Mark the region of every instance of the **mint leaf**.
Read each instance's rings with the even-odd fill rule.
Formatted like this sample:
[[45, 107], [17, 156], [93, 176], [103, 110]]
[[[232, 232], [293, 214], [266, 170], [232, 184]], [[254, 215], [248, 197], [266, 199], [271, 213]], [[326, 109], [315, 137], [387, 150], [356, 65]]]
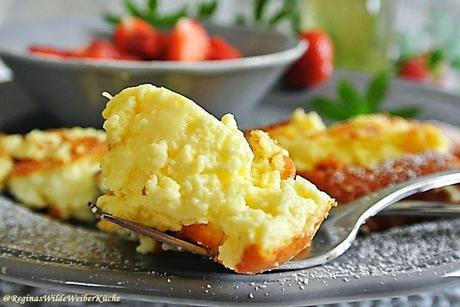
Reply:
[[149, 16], [153, 16], [157, 15], [158, 4], [158, 0], [148, 0], [147, 9], [147, 15]]
[[387, 72], [383, 72], [373, 77], [368, 86], [366, 95], [368, 110], [371, 112], [377, 112], [378, 108], [383, 102], [389, 87], [390, 81], [390, 76]]
[[348, 118], [349, 114], [345, 110], [332, 100], [327, 98], [322, 97], [318, 97], [313, 99], [312, 104], [313, 109], [321, 115], [321, 116], [335, 120], [343, 120]]
[[[162, 15], [159, 11], [159, 0], [144, 0], [144, 4], [142, 7], [137, 5], [135, 0], [123, 0], [124, 7], [128, 14], [133, 17], [140, 18], [150, 23], [152, 26], [162, 28], [168, 28], [173, 26], [180, 18], [188, 16], [204, 20], [204, 19], [208, 19], [213, 16], [216, 12], [219, 4], [218, 0], [205, 0], [200, 2], [195, 6], [193, 11], [189, 12], [189, 7], [186, 5], [176, 11]], [[106, 21], [114, 25], [121, 21], [119, 16], [107, 14], [103, 17]]]
[[362, 95], [352, 83], [346, 80], [341, 80], [337, 85], [337, 98], [333, 99], [322, 97], [317, 97], [312, 100], [312, 108], [322, 116], [337, 121], [344, 120], [360, 114], [368, 114], [380, 112], [386, 112], [392, 115], [408, 118], [414, 117], [420, 113], [421, 109], [416, 106], [406, 106], [385, 111], [378, 107], [383, 103], [390, 84], [390, 75], [387, 71], [376, 75], [370, 81], [365, 95]]
[[285, 2], [285, 6], [289, 13], [289, 18], [291, 29], [293, 33], [299, 33], [300, 29], [301, 20], [300, 11], [298, 0], [284, 0]]
[[122, 18], [120, 16], [108, 13], [103, 15], [104, 19], [107, 23], [108, 23], [114, 26], [115, 26], [121, 22]]
[[432, 51], [429, 56], [428, 58], [427, 65], [430, 71], [435, 71], [440, 63], [444, 58], [444, 51], [440, 49], [435, 49], [437, 50]]
[[268, 2], [268, 0], [255, 0], [253, 10], [253, 16], [255, 21], [259, 21], [263, 20], [267, 6]]
[[291, 12], [291, 16], [290, 23], [291, 29], [294, 33], [298, 33], [300, 32], [301, 18], [301, 17], [298, 10], [295, 10]]
[[[292, 29], [293, 29], [293, 33], [297, 33], [300, 26], [300, 13], [298, 5], [298, 0], [283, 0], [281, 6], [275, 6], [278, 8], [275, 12], [268, 14], [269, 9], [271, 3], [276, 1], [262, 0], [252, 0], [252, 12], [244, 22], [247, 23], [264, 27], [272, 28], [276, 26], [280, 23], [284, 21], [289, 22]], [[235, 20], [237, 24], [241, 24], [243, 19], [239, 17]]]
[[267, 23], [269, 28], [272, 28], [278, 25], [279, 23], [280, 22], [288, 16], [289, 16], [289, 12], [284, 9], [282, 9], [279, 11], [270, 18]]
[[339, 97], [339, 101], [338, 101], [343, 108], [348, 110], [349, 113], [353, 115], [362, 113], [363, 112], [367, 112], [366, 105], [359, 93], [353, 84], [345, 80], [341, 80], [337, 86], [337, 93]]
[[420, 113], [420, 109], [418, 107], [414, 106], [406, 106], [408, 107], [404, 107], [388, 110], [387, 112], [392, 115], [407, 118], [413, 118], [419, 114]]
[[180, 18], [187, 16], [187, 12], [188, 10], [187, 6], [184, 6], [183, 8], [178, 11], [168, 14], [160, 16], [156, 16], [153, 20], [151, 20], [152, 25], [159, 28], [168, 28], [174, 26]]
[[134, 2], [133, 2], [130, 0], [124, 0], [124, 5], [129, 14], [136, 17], [144, 19], [144, 15]]
[[205, 2], [201, 3], [198, 8], [198, 10], [197, 17], [200, 19], [205, 20], [203, 19], [208, 19], [214, 15], [217, 9], [218, 4], [217, 0], [211, 0], [213, 1]]

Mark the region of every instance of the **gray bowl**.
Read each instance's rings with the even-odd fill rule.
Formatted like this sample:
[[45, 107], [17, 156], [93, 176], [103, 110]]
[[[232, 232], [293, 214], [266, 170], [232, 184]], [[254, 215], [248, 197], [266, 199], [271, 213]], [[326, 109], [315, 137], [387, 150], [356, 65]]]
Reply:
[[237, 115], [242, 114], [253, 108], [292, 62], [299, 58], [306, 48], [304, 43], [280, 33], [264, 31], [249, 28], [206, 25], [210, 34], [222, 36], [240, 49], [246, 57], [240, 59], [194, 63], [165, 62], [157, 61], [144, 62], [124, 61], [65, 60], [45, 58], [27, 54], [27, 47], [32, 44], [42, 44], [67, 48], [83, 47], [94, 36], [107, 36], [111, 31], [98, 15], [85, 18], [57, 19], [25, 24], [8, 25], [0, 29], [0, 57], [13, 72], [13, 77], [35, 101], [52, 114], [64, 125], [100, 126], [102, 120], [100, 114], [107, 100], [100, 95], [105, 91], [114, 94], [126, 87], [146, 83], [167, 87], [192, 99], [209, 111], [217, 116], [230, 112]]

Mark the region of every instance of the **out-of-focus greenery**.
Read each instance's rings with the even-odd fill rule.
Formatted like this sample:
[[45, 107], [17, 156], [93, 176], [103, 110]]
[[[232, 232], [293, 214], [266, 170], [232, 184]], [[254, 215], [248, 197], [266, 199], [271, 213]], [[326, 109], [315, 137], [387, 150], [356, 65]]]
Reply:
[[322, 116], [335, 121], [345, 120], [361, 114], [383, 113], [387, 113], [398, 116], [409, 118], [414, 117], [420, 112], [419, 108], [412, 106], [403, 107], [394, 109], [384, 109], [383, 104], [389, 88], [391, 76], [388, 72], [384, 72], [375, 75], [370, 81], [364, 93], [360, 93], [353, 84], [346, 80], [341, 80], [337, 86], [337, 97], [333, 99], [326, 97], [317, 97], [312, 100], [312, 108]]
[[299, 0], [283, 0], [280, 6], [275, 11], [271, 12], [268, 9], [273, 0], [251, 0], [252, 12], [250, 15], [243, 15], [241, 14], [236, 16], [236, 23], [238, 24], [251, 25], [268, 28], [273, 28], [284, 22], [288, 22], [292, 31], [295, 33], [299, 31], [300, 21]]
[[450, 12], [442, 8], [432, 10], [429, 17], [428, 21], [424, 26], [426, 32], [433, 40], [432, 45], [424, 50], [420, 45], [419, 38], [406, 33], [400, 33], [398, 39], [400, 55], [397, 63], [400, 63], [409, 58], [422, 54], [428, 55], [429, 70], [435, 71], [439, 63], [445, 63], [455, 69], [460, 70], [460, 27]]
[[[153, 26], [159, 28], [166, 28], [171, 27], [181, 18], [186, 16], [195, 18], [201, 20], [207, 20], [213, 17], [218, 8], [218, 0], [212, 0], [202, 1], [195, 6], [185, 5], [181, 8], [175, 11], [163, 15], [159, 10], [159, 0], [145, 0], [145, 5], [141, 7], [131, 0], [124, 0], [123, 2], [125, 10], [130, 16], [140, 18], [148, 22]], [[122, 20], [122, 16], [121, 16], [108, 13], [104, 15], [105, 20], [111, 24], [116, 25]]]

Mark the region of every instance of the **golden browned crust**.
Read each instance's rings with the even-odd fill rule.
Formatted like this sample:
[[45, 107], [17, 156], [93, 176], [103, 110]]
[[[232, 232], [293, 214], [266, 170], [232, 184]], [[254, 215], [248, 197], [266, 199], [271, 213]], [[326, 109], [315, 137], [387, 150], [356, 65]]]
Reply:
[[[84, 137], [68, 141], [71, 149], [71, 161], [78, 161], [81, 157], [93, 156], [98, 159], [108, 150], [107, 145], [94, 137]], [[10, 176], [26, 176], [38, 171], [49, 169], [64, 164], [64, 161], [56, 161], [50, 158], [47, 158], [39, 161], [22, 159], [14, 159], [14, 166]]]
[[[440, 123], [435, 123], [450, 140], [450, 153], [444, 154], [427, 152], [422, 154], [411, 155], [383, 163], [372, 168], [358, 167], [345, 167], [332, 160], [323, 162], [314, 169], [309, 171], [297, 170], [298, 174], [312, 182], [320, 189], [336, 199], [340, 206], [387, 186], [405, 181], [415, 177], [446, 170], [460, 169], [460, 129], [451, 125]], [[413, 222], [421, 221], [422, 219], [418, 217], [383, 216], [370, 219], [366, 225], [367, 230], [378, 230]], [[413, 198], [422, 200], [451, 201], [450, 193], [444, 189], [436, 189], [427, 192], [416, 194]], [[268, 132], [289, 124], [289, 119], [259, 129]], [[341, 131], [336, 127], [332, 133], [342, 133], [347, 131]], [[460, 184], [455, 187], [460, 192]]]
[[276, 268], [279, 265], [292, 259], [300, 253], [308, 249], [315, 234], [321, 224], [328, 214], [328, 210], [324, 210], [316, 222], [313, 231], [309, 233], [305, 233], [303, 236], [294, 238], [291, 243], [275, 251], [269, 255], [264, 254], [258, 247], [254, 245], [246, 248], [240, 261], [235, 270], [237, 273], [252, 274], [257, 273]]
[[285, 179], [294, 177], [296, 174], [296, 169], [293, 160], [291, 159], [287, 156], [284, 157], [285, 165], [285, 166], [281, 173], [282, 180], [283, 179]]
[[[242, 257], [234, 270], [239, 273], [253, 274], [272, 269], [285, 262], [293, 258], [300, 252], [309, 246], [316, 231], [329, 212], [325, 209], [317, 218], [314, 229], [311, 233], [307, 233], [300, 237], [293, 238], [293, 240], [282, 248], [281, 248], [267, 255], [259, 246], [255, 245], [248, 246], [243, 253]], [[191, 242], [194, 242], [207, 249], [210, 254], [217, 263], [218, 261], [219, 247], [225, 239], [225, 233], [220, 229], [214, 225], [210, 224], [194, 224], [196, 225], [185, 226], [179, 231], [175, 233], [175, 235]], [[285, 158], [285, 168], [282, 172], [282, 177], [285, 179], [295, 176], [296, 170], [293, 162], [287, 155]]]
[[4, 138], [0, 148], [7, 152], [10, 158], [12, 167], [6, 178], [6, 186], [11, 195], [21, 203], [34, 209], [46, 210], [50, 216], [59, 219], [76, 218], [83, 221], [92, 221], [93, 217], [87, 206], [87, 201], [94, 200], [98, 196], [101, 186], [98, 174], [100, 159], [107, 150], [107, 146], [104, 141], [105, 137], [102, 132], [91, 128], [80, 128], [76, 127], [41, 131], [35, 130], [23, 135], [11, 135]]
[[[282, 147], [280, 145], [279, 149], [280, 149], [279, 153], [280, 153], [284, 152], [283, 156], [284, 162], [283, 168], [281, 171], [281, 179], [285, 179], [294, 177], [296, 174], [296, 169], [295, 165], [293, 161], [289, 156], [287, 151], [282, 151]], [[252, 148], [256, 148], [259, 146], [260, 140], [259, 136], [255, 133], [253, 133], [257, 130], [251, 130], [244, 133], [245, 137]], [[265, 157], [269, 160], [270, 163], [273, 158], [274, 160], [274, 155], [269, 157]], [[278, 142], [276, 140], [272, 139], [275, 143], [275, 144], [279, 146]]]
[[[450, 140], [451, 144], [450, 153], [446, 154], [431, 152], [427, 152], [420, 154], [413, 154], [380, 164], [372, 168], [356, 166], [348, 166], [339, 165], [332, 159], [328, 161], [324, 161], [313, 169], [308, 171], [297, 169], [297, 174], [307, 179], [315, 184], [319, 189], [324, 191], [337, 200], [339, 204], [344, 204], [387, 186], [405, 181], [418, 176], [425, 175], [441, 171], [460, 169], [460, 130], [456, 127], [447, 124], [437, 123], [436, 124]], [[422, 195], [428, 199], [445, 200], [446, 195], [438, 190], [434, 192], [425, 193]], [[259, 129], [268, 132], [287, 125], [291, 121], [285, 120], [261, 128]], [[342, 134], [344, 133], [353, 134], [353, 130], [348, 130], [347, 127], [338, 125], [329, 129], [331, 134]], [[415, 121], [414, 124], [420, 124]]]
[[275, 251], [269, 255], [264, 254], [257, 245], [252, 245], [246, 248], [240, 261], [236, 267], [235, 271], [239, 273], [250, 274], [258, 273], [272, 269], [296, 256], [301, 251], [307, 247], [310, 243], [312, 235], [304, 235], [306, 236], [294, 238], [290, 244], [281, 249]]
[[[318, 219], [314, 229], [311, 233], [307, 233], [300, 237], [293, 238], [291, 242], [283, 247], [268, 254], [265, 253], [259, 246], [255, 245], [248, 246], [245, 250], [240, 260], [235, 269], [236, 273], [253, 274], [269, 270], [275, 268], [280, 264], [285, 263], [310, 246], [311, 240], [327, 214], [326, 209]], [[196, 225], [184, 226], [176, 235], [184, 239], [198, 244], [207, 249], [216, 262], [219, 262], [218, 258], [219, 248], [224, 238], [225, 234], [219, 229], [213, 225], [200, 224]]]
[[[301, 237], [294, 238], [288, 245], [269, 254], [264, 253], [259, 246], [255, 245], [248, 246], [243, 253], [242, 257], [235, 269], [236, 273], [253, 274], [275, 268], [279, 264], [283, 263], [295, 257], [298, 253], [306, 248], [309, 244], [314, 234], [309, 234]], [[179, 238], [180, 237], [198, 244], [207, 249], [215, 261], [219, 262], [218, 258], [219, 248], [225, 235], [220, 229], [217, 229], [211, 225], [200, 224], [198, 225], [184, 226], [178, 234]]]
[[[283, 120], [278, 122], [267, 125], [260, 128], [256, 128], [258, 129], [269, 133], [269, 132], [278, 128], [283, 127], [289, 124], [290, 122], [290, 120], [288, 118], [287, 120]], [[245, 132], [245, 134], [251, 132], [249, 131], [247, 132]]]
[[437, 172], [456, 169], [460, 169], [460, 161], [456, 156], [429, 152], [418, 155], [409, 155], [396, 160], [388, 161], [373, 168], [357, 167], [337, 167], [334, 163], [318, 165], [315, 169], [307, 172], [298, 171], [300, 175], [314, 183], [319, 189], [324, 191], [337, 200], [339, 204], [344, 204], [382, 188], [390, 185], [406, 181], [412, 178]]
[[176, 233], [177, 236], [182, 238], [196, 243], [207, 249], [210, 255], [214, 257], [218, 255], [218, 248], [222, 243], [225, 236], [221, 229], [211, 224], [196, 224], [194, 225], [184, 226], [180, 231]]

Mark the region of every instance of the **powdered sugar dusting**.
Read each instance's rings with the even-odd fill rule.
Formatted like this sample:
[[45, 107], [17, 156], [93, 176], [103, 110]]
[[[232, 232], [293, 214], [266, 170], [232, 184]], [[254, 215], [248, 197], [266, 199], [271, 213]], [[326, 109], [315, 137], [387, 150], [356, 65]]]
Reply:
[[[452, 264], [452, 268], [460, 262], [460, 219], [455, 219], [431, 222], [392, 229], [383, 233], [375, 233], [358, 238], [346, 254], [330, 263], [318, 267], [302, 270], [261, 274], [254, 276], [237, 275], [206, 259], [185, 253], [171, 253], [163, 256], [141, 255], [135, 253], [135, 242], [131, 242], [88, 228], [58, 222], [24, 208], [0, 197], [0, 257], [18, 257], [41, 263], [55, 263], [87, 268], [91, 274], [88, 278], [96, 277], [102, 270], [115, 270], [129, 274], [154, 275], [165, 280], [165, 296], [172, 297], [176, 291], [182, 291], [188, 295], [192, 293], [204, 296], [229, 295], [227, 285], [239, 296], [252, 300], [276, 297], [276, 293], [308, 292], [316, 284], [326, 287], [337, 280], [344, 287], [364, 277], [386, 277], [384, 283], [406, 272], [422, 272], [426, 269], [444, 264]], [[121, 279], [116, 283], [121, 287], [139, 287], [143, 279], [133, 284]], [[190, 277], [200, 283], [199, 288], [192, 282], [183, 282]]]
[[359, 239], [353, 243], [352, 247], [346, 254], [335, 261], [317, 268], [307, 270], [309, 278], [344, 278], [349, 276], [353, 277], [389, 275], [396, 273], [411, 272], [438, 265], [460, 261], [460, 218], [456, 220], [432, 222], [395, 228], [382, 233], [374, 233]]

